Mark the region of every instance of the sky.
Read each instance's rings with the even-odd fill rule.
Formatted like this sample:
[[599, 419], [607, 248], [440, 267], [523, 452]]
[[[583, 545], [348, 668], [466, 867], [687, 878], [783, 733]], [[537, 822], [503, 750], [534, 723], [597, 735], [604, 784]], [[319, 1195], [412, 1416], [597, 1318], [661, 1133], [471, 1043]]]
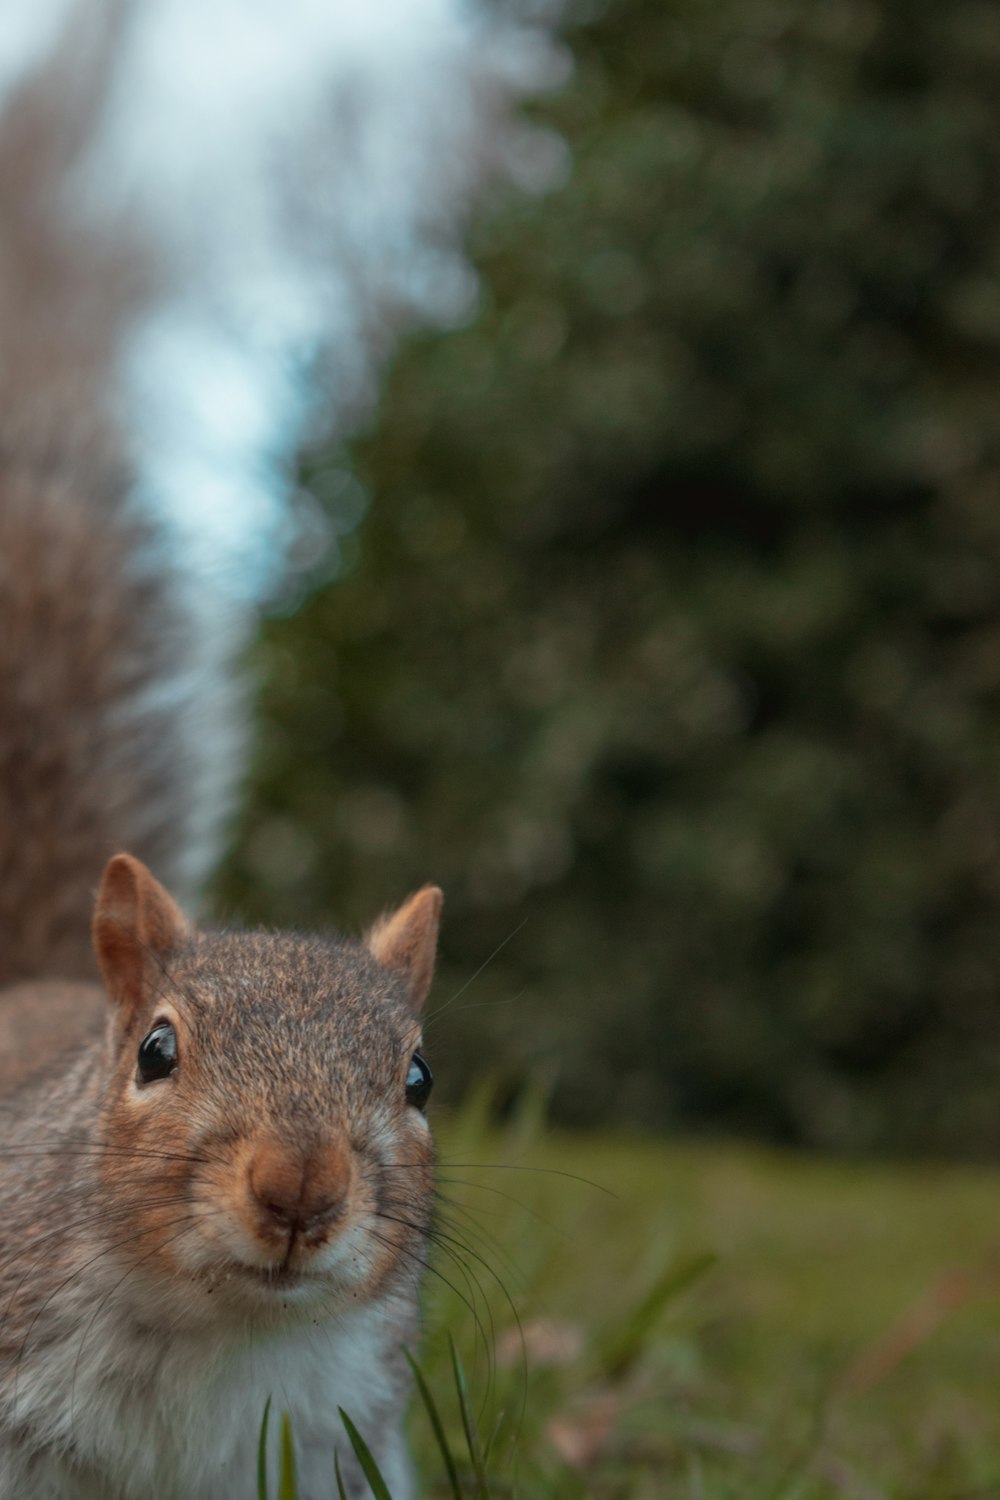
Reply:
[[[475, 314], [476, 281], [463, 249], [471, 215], [504, 182], [527, 191], [545, 190], [569, 170], [561, 141], [519, 119], [519, 102], [565, 76], [566, 58], [552, 39], [552, 10], [504, 18], [496, 5], [447, 0], [226, 0], [120, 0], [112, 69], [66, 200], [76, 234], [125, 223], [144, 240], [155, 273], [125, 337], [116, 373], [137, 472], [137, 499], [170, 520], [190, 564], [237, 598], [259, 604], [275, 594], [294, 558], [309, 559], [302, 529], [323, 536], [316, 505], [297, 486], [297, 460], [304, 446], [345, 436], [373, 410], [386, 360], [408, 327], [457, 324]], [[0, 14], [0, 114], [14, 87], [43, 70], [69, 25], [95, 26], [111, 15], [115, 0], [34, 0]], [[347, 482], [344, 525], [355, 523], [364, 508]]]

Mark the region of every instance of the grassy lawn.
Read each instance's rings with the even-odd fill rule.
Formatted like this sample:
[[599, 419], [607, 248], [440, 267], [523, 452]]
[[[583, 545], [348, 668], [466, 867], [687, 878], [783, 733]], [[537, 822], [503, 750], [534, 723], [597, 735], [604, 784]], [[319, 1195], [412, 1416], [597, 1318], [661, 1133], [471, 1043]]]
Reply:
[[[427, 1286], [428, 1329], [421, 1360], [457, 1464], [462, 1494], [477, 1495], [459, 1412], [447, 1333], [458, 1341], [492, 1495], [674, 1497], [696, 1500], [806, 1500], [812, 1497], [942, 1497], [977, 1500], [1000, 1493], [1000, 1173], [944, 1167], [842, 1164], [742, 1147], [560, 1136], [524, 1120], [500, 1136], [477, 1127], [474, 1112], [438, 1127], [446, 1204], [436, 1269]], [[416, 1406], [412, 1434], [428, 1496], [454, 1495], [427, 1413]]]

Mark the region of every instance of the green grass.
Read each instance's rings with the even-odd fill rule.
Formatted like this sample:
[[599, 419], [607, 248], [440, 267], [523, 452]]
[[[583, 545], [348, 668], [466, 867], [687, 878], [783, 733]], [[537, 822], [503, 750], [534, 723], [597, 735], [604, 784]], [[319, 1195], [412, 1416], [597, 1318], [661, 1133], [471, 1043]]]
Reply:
[[499, 1136], [480, 1128], [474, 1111], [439, 1130], [444, 1193], [443, 1244], [427, 1286], [427, 1327], [419, 1363], [426, 1391], [413, 1402], [411, 1437], [428, 1500], [517, 1495], [526, 1500], [619, 1500], [883, 1500], [980, 1500], [1000, 1496], [1000, 1173], [941, 1167], [847, 1165], [741, 1147], [562, 1136], [521, 1123]]
[[[422, 1365], [469, 1494], [477, 1494], [455, 1393], [446, 1332], [461, 1349], [494, 1495], [652, 1497], [692, 1500], [803, 1500], [822, 1497], [1000, 1497], [1000, 1173], [934, 1166], [852, 1165], [746, 1148], [567, 1136], [521, 1129], [493, 1138], [461, 1119], [440, 1132], [444, 1189], [461, 1206], [452, 1232], [469, 1225], [469, 1245], [501, 1276], [521, 1320], [529, 1365], [526, 1377], [515, 1315], [484, 1265], [469, 1261], [489, 1308], [444, 1254], [434, 1262], [463, 1295], [430, 1278]], [[416, 1404], [412, 1436], [429, 1496], [453, 1495], [426, 1412]], [[563, 1457], [574, 1442], [580, 1450], [575, 1466]], [[465, 1302], [476, 1302], [481, 1333]]]

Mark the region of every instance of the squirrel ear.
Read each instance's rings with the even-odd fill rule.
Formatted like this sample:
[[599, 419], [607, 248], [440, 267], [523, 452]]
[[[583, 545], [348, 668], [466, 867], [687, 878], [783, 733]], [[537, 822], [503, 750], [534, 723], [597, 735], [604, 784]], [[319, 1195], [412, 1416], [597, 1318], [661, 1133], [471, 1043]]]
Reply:
[[404, 979], [414, 1014], [419, 1012], [431, 987], [434, 970], [439, 924], [443, 898], [441, 890], [434, 886], [425, 886], [408, 899], [398, 910], [379, 919], [367, 933], [366, 942], [368, 949], [378, 962]]
[[93, 923], [94, 948], [109, 994], [113, 1000], [131, 1010], [141, 1002], [145, 992], [146, 963], [149, 957], [162, 958], [187, 938], [190, 930], [185, 918], [171, 897], [140, 861], [129, 855], [120, 854], [112, 858], [105, 867], [98, 895]]

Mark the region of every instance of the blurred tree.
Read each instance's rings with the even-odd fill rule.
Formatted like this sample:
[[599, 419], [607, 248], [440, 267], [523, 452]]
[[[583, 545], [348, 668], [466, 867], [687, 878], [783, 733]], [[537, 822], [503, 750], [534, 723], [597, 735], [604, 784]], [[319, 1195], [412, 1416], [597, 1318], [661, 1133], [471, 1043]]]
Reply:
[[[572, 33], [577, 74], [548, 112], [573, 147], [573, 179], [545, 202], [511, 205], [480, 236], [483, 306], [473, 326], [411, 347], [398, 366], [375, 433], [352, 456], [374, 503], [358, 535], [343, 542], [340, 579], [268, 629], [259, 649], [263, 725], [253, 801], [219, 901], [270, 921], [360, 921], [426, 877], [447, 887], [443, 1000], [471, 979], [429, 1041], [454, 1086], [484, 1066], [551, 1072], [562, 1118], [705, 1125], [839, 1147], [994, 1152], [1000, 1144], [1000, 97], [1000, 10], [979, 0], [717, 0], [617, 0]], [[344, 486], [334, 458], [310, 471], [317, 493]]]

